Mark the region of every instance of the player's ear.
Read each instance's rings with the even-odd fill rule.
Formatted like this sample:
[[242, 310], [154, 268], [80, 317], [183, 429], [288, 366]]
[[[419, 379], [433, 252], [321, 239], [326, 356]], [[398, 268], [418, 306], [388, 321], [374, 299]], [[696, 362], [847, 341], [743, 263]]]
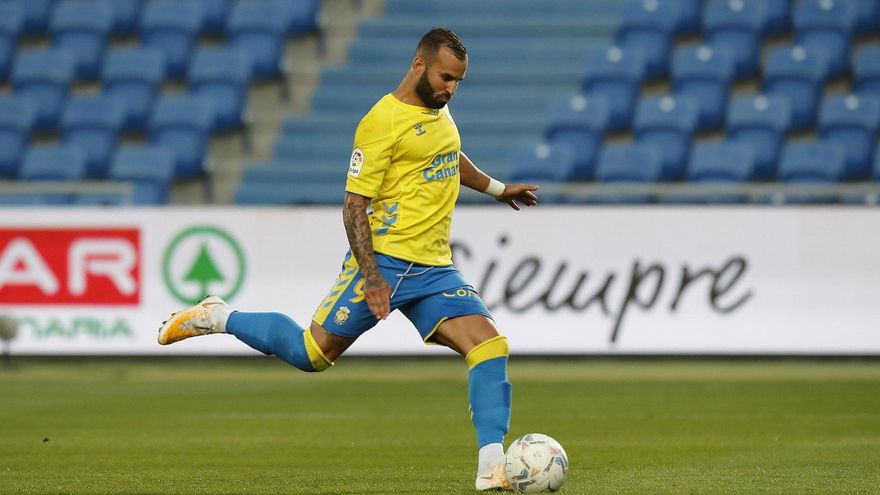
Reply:
[[412, 60], [411, 69], [416, 75], [421, 76], [426, 68], [426, 64], [424, 58], [420, 54], [416, 54]]

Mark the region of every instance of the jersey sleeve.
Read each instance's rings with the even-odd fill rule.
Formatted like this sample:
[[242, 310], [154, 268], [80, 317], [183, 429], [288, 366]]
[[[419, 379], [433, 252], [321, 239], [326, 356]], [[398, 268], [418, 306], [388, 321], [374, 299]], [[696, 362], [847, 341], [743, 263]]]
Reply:
[[390, 116], [384, 115], [379, 112], [369, 112], [360, 123], [355, 133], [354, 144], [349, 166], [345, 191], [371, 198], [376, 197], [381, 186], [386, 172], [391, 162], [391, 157], [394, 141]]

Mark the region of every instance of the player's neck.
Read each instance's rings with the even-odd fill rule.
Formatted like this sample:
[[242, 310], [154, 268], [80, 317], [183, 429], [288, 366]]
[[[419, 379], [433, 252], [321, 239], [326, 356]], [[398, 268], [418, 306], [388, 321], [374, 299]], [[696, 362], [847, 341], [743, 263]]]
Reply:
[[406, 104], [419, 107], [426, 107], [425, 103], [418, 95], [415, 89], [417, 78], [410, 70], [406, 75], [397, 88], [391, 94], [400, 101]]

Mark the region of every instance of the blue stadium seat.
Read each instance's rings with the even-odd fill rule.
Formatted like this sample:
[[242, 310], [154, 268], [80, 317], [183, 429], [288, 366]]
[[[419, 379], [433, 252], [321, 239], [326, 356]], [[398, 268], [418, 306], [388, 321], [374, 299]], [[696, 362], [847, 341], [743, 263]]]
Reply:
[[47, 201], [46, 195], [23, 193], [21, 194], [0, 194], [0, 207], [26, 207], [41, 206], [51, 202], [52, 201]]
[[880, 182], [880, 145], [878, 145], [877, 149], [875, 149], [873, 164], [872, 175], [872, 179], [876, 182]]
[[822, 97], [823, 85], [828, 76], [826, 59], [823, 52], [809, 51], [800, 46], [785, 46], [774, 49], [770, 54], [764, 71], [763, 92], [769, 95], [788, 98], [792, 106], [792, 128], [798, 130], [809, 128], [815, 124], [817, 109]]
[[512, 179], [516, 181], [540, 181], [563, 182], [573, 178], [575, 171], [574, 152], [568, 144], [552, 144], [543, 143], [519, 143], [514, 146], [511, 152]]
[[214, 130], [226, 130], [243, 127], [247, 103], [247, 91], [251, 73], [251, 63], [248, 55], [238, 50], [229, 48], [214, 48], [197, 51], [193, 57], [188, 76], [190, 92], [204, 99], [213, 105], [215, 115]]
[[[816, 184], [832, 184], [840, 182], [843, 178], [845, 171], [845, 154], [838, 144], [818, 141], [820, 142], [795, 142], [787, 144], [783, 150], [780, 164], [779, 177], [781, 181], [789, 183]], [[835, 202], [840, 199], [832, 195], [820, 194], [814, 194], [809, 196], [789, 197], [785, 198], [787, 203], [824, 203]]]
[[636, 100], [638, 99], [645, 74], [645, 61], [643, 53], [639, 50], [624, 50], [618, 47], [608, 47], [610, 48], [593, 51], [587, 58], [586, 67], [586, 73], [582, 83], [583, 92], [590, 98], [603, 98], [609, 102], [611, 109], [610, 130], [621, 130], [629, 128], [631, 124]]
[[549, 144], [567, 144], [574, 153], [575, 169], [572, 176], [573, 180], [587, 180], [593, 177], [596, 157], [601, 146], [610, 121], [610, 107], [607, 101], [602, 97], [588, 98], [581, 94], [561, 95], [551, 100], [548, 110], [547, 123], [545, 129], [545, 138]]
[[72, 206], [89, 207], [114, 207], [127, 206], [132, 204], [128, 197], [124, 194], [105, 193], [79, 193], [74, 195], [70, 203]]
[[111, 157], [118, 143], [124, 116], [123, 108], [110, 96], [82, 96], [69, 99], [60, 121], [60, 130], [62, 142], [67, 145], [81, 147], [85, 155], [86, 161], [86, 176], [93, 178], [101, 178], [105, 177], [109, 168]]
[[134, 188], [133, 204], [142, 205], [159, 205], [168, 203], [168, 191], [175, 174], [175, 157], [172, 151], [161, 147], [145, 146], [120, 147], [113, 156], [112, 163], [109, 173], [109, 179], [116, 181], [127, 181], [132, 183]]
[[174, 97], [162, 97], [157, 102], [149, 126], [150, 142], [157, 146], [163, 146], [174, 151], [175, 157], [175, 176], [179, 178], [193, 178], [203, 174], [205, 157], [208, 145], [209, 133], [214, 121], [213, 106], [198, 97], [189, 95]]
[[310, 33], [318, 29], [317, 20], [319, 4], [319, 0], [299, 0], [295, 1], [283, 0], [272, 0], [280, 11], [285, 21], [285, 32], [289, 35], [301, 35]]
[[678, 3], [679, 15], [679, 21], [677, 31], [678, 34], [688, 34], [700, 31], [703, 6], [703, 0], [672, 0]]
[[74, 75], [74, 63], [67, 53], [50, 50], [33, 50], [20, 52], [13, 67], [12, 77], [15, 94], [22, 96], [30, 101], [36, 112], [36, 129], [41, 130], [54, 130], [70, 88]]
[[128, 130], [142, 130], [146, 128], [154, 103], [160, 92], [165, 72], [165, 60], [161, 52], [151, 49], [135, 48], [131, 49], [117, 49], [109, 51], [102, 70], [103, 93], [113, 97], [124, 109], [124, 128]]
[[853, 92], [864, 97], [871, 97], [880, 99], [880, 44], [871, 44], [863, 47], [856, 52], [852, 69], [853, 75], [852, 82], [853, 88]]
[[23, 27], [24, 23], [24, 17], [20, 7], [17, 5], [9, 3], [0, 3], [0, 82], [5, 81], [8, 76]]
[[624, 6], [621, 14], [619, 26], [615, 38], [615, 43], [619, 46], [626, 49], [639, 49], [645, 54], [646, 68], [645, 76], [652, 79], [664, 76], [668, 70], [668, 63], [672, 41], [681, 25], [682, 10], [679, 4], [674, 1], [666, 0], [629, 0]]
[[856, 23], [858, 13], [855, 4], [850, 0], [802, 0], [795, 8], [794, 14], [795, 42], [809, 51], [817, 51], [825, 54], [828, 73], [832, 75], [838, 75], [848, 66], [853, 33]]
[[207, 33], [216, 34], [221, 34], [225, 32], [229, 13], [234, 0], [190, 0], [202, 4], [202, 8], [205, 16], [204, 18], [203, 31]]
[[712, 0], [705, 9], [703, 22], [705, 33], [705, 42], [714, 48], [725, 49], [733, 53], [736, 61], [736, 78], [750, 77], [755, 74], [760, 64], [760, 52], [761, 42], [767, 23], [766, 4], [761, 0]]
[[60, 3], [55, 9], [51, 19], [50, 28], [53, 46], [58, 50], [66, 52], [74, 61], [77, 78], [92, 79], [97, 76], [114, 19], [112, 9], [105, 4], [92, 1], [81, 1], [67, 0]]
[[345, 196], [344, 186], [333, 183], [321, 183], [311, 184], [307, 187], [294, 187], [287, 183], [241, 183], [235, 194], [235, 203], [241, 205], [260, 205], [264, 206], [273, 205], [299, 204], [316, 205], [341, 204]]
[[259, 78], [271, 78], [280, 76], [283, 72], [282, 59], [286, 29], [285, 20], [280, 8], [274, 3], [267, 0], [255, 0], [251, 1], [236, 2], [229, 17], [227, 28], [229, 42], [232, 47], [242, 50], [250, 55], [252, 62], [253, 76]]
[[856, 95], [828, 97], [822, 103], [819, 119], [820, 135], [822, 141], [837, 143], [844, 150], [845, 160], [844, 180], [855, 180], [867, 178], [870, 172], [872, 155], [876, 142], [877, 133], [880, 128], [880, 101], [870, 98], [860, 98]]
[[[660, 180], [662, 169], [662, 159], [658, 149], [650, 145], [636, 144], [632, 145], [611, 145], [604, 147], [600, 154], [596, 171], [596, 180], [601, 183], [634, 184], [654, 183]], [[602, 193], [588, 197], [588, 202], [609, 204], [648, 203], [653, 202], [654, 198], [650, 195], [628, 195], [606, 194]]]
[[9, 3], [17, 5], [24, 14], [24, 34], [29, 35], [42, 35], [47, 31], [49, 24], [51, 13], [57, 0], [5, 0]]
[[855, 34], [867, 34], [880, 28], [880, 2], [877, 0], [852, 0], [855, 4], [856, 15]]
[[693, 100], [683, 97], [678, 98], [667, 96], [659, 98], [650, 98], [641, 100], [637, 107], [634, 127], [637, 143], [655, 146], [660, 153], [662, 166], [659, 179], [664, 181], [679, 180], [684, 177], [693, 134], [697, 126], [698, 110]]
[[727, 122], [727, 138], [729, 142], [746, 145], [752, 148], [754, 156], [754, 179], [764, 181], [775, 179], [778, 167], [778, 158], [791, 124], [791, 104], [787, 98], [758, 95], [754, 96], [742, 96], [734, 98], [730, 105]]
[[0, 98], [0, 177], [12, 178], [18, 175], [22, 157], [29, 143], [35, 121], [35, 113], [29, 101], [13, 96]]
[[138, 29], [143, 0], [92, 0], [105, 5], [110, 8], [113, 15], [113, 25], [112, 29], [114, 33], [123, 35], [136, 34]]
[[[753, 180], [755, 171], [754, 164], [754, 152], [750, 146], [742, 144], [723, 142], [699, 143], [693, 147], [687, 174], [688, 181], [693, 183], [708, 184], [714, 184], [745, 183]], [[706, 197], [702, 200], [709, 203], [743, 203], [748, 202], [748, 196], [740, 194], [723, 194]]]
[[31, 148], [26, 152], [19, 175], [20, 179], [25, 180], [76, 181], [86, 178], [86, 162], [85, 155], [81, 149], [75, 146], [39, 146]]
[[182, 78], [186, 73], [191, 55], [196, 44], [198, 36], [203, 25], [204, 15], [201, 4], [194, 2], [184, 2], [173, 0], [152, 0], [145, 5], [142, 16], [141, 25], [141, 37], [143, 46], [156, 49], [162, 52], [165, 57], [167, 75], [176, 78]]
[[791, 23], [791, 0], [763, 0], [766, 16], [765, 32], [772, 34], [778, 34], [789, 30]]
[[729, 95], [735, 69], [735, 58], [727, 49], [701, 46], [679, 49], [674, 55], [672, 65], [672, 91], [678, 97], [691, 97], [699, 107], [698, 129], [713, 129], [723, 125]]

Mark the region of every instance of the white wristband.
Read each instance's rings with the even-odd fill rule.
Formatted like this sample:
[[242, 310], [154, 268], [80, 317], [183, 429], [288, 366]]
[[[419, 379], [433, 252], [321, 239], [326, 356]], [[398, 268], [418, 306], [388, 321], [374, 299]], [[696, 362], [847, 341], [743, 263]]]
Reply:
[[505, 184], [490, 177], [488, 185], [484, 192], [484, 193], [496, 198], [500, 196], [504, 193], [505, 189]]

